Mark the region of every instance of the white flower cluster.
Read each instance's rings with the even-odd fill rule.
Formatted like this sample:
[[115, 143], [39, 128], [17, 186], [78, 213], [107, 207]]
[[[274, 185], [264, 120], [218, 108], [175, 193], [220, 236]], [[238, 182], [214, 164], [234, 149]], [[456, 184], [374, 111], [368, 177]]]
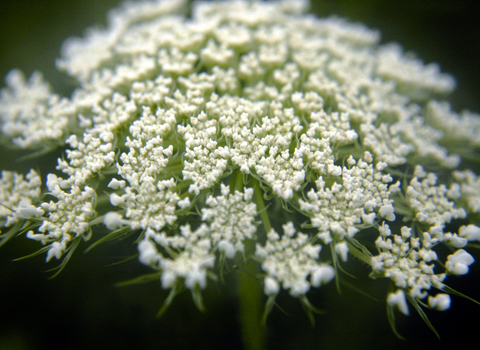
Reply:
[[48, 217], [43, 217], [43, 223], [37, 230], [41, 233], [36, 234], [32, 231], [28, 232], [27, 237], [39, 241], [43, 244], [50, 243], [47, 258], [47, 262], [53, 257], [59, 260], [68, 248], [68, 244], [75, 238], [90, 239], [91, 231], [90, 222], [97, 216], [96, 209], [97, 194], [94, 188], [87, 184], [94, 179], [100, 177], [103, 170], [113, 164], [115, 157], [112, 142], [116, 136], [111, 132], [99, 126], [100, 133], [95, 137], [96, 132], [92, 128], [91, 133], [87, 131], [83, 134], [83, 142], [78, 140], [75, 134], [71, 135], [66, 142], [72, 149], [66, 151], [68, 160], [58, 159], [57, 169], [69, 176], [65, 179], [52, 173], [48, 174], [47, 181], [48, 194], [57, 200], [41, 203], [38, 209], [48, 213]]
[[[467, 214], [463, 208], [457, 209], [454, 202], [450, 201], [447, 196], [449, 192], [448, 188], [444, 185], [436, 186], [437, 182], [437, 176], [433, 173], [426, 173], [422, 166], [416, 166], [414, 173], [415, 177], [411, 180], [406, 192], [406, 199], [408, 200], [410, 208], [414, 210], [414, 220], [419, 222], [428, 224], [438, 231], [442, 231], [446, 224], [450, 223], [452, 219], [465, 218]], [[421, 183], [418, 179], [422, 179]]]
[[[437, 177], [432, 173], [427, 174], [421, 166], [416, 166], [414, 176], [406, 190], [406, 199], [413, 214], [412, 220], [418, 223], [418, 229], [414, 230], [406, 226], [401, 227], [401, 234], [392, 234], [389, 226], [383, 223], [379, 230], [380, 234], [375, 243], [380, 254], [372, 257], [371, 261], [373, 276], [390, 278], [399, 290], [389, 296], [389, 303], [393, 306], [397, 306], [403, 313], [408, 314], [408, 310], [404, 301], [405, 295], [403, 291], [407, 292], [413, 299], [420, 300], [426, 297], [432, 286], [443, 290], [446, 274], [463, 275], [469, 272], [468, 266], [474, 262], [474, 258], [463, 249], [468, 243], [480, 240], [480, 228], [473, 224], [460, 226], [458, 233], [444, 232], [448, 224], [454, 219], [462, 219], [466, 217], [466, 212], [463, 208], [457, 209], [449, 197], [457, 198], [461, 196], [458, 189], [459, 185], [455, 184], [449, 189], [444, 185], [437, 186]], [[444, 264], [446, 271], [439, 274], [434, 273], [435, 264], [440, 261], [437, 252], [433, 249], [441, 243], [457, 250], [448, 256]], [[449, 308], [450, 304], [450, 299], [448, 295], [442, 293], [434, 297], [430, 296], [428, 302], [430, 307], [442, 310]], [[422, 232], [417, 232], [421, 228], [426, 229]]]
[[379, 62], [377, 68], [377, 74], [386, 79], [396, 81], [400, 92], [415, 100], [428, 99], [431, 95], [425, 92], [431, 91], [435, 93], [445, 94], [451, 92], [455, 87], [455, 80], [450, 76], [441, 74], [438, 64], [431, 64], [424, 66], [423, 62], [417, 59], [404, 55], [400, 46], [395, 44], [390, 44], [382, 48], [379, 52]]
[[[244, 193], [237, 191], [231, 195], [228, 186], [221, 185], [221, 196], [211, 196], [205, 201], [209, 208], [203, 208], [201, 220], [204, 222], [193, 232], [189, 223], [180, 227], [180, 235], [169, 236], [164, 232], [157, 233], [154, 229], [147, 228], [144, 239], [138, 245], [140, 262], [162, 270], [162, 287], [171, 288], [180, 280], [184, 280], [185, 286], [190, 289], [198, 288], [205, 289], [207, 282], [207, 269], [215, 267], [215, 251], [222, 253], [226, 258], [233, 259], [238, 251], [244, 253], [244, 244], [246, 239], [252, 239], [256, 229], [254, 219], [257, 214], [255, 204], [251, 202], [254, 189], [245, 189]], [[160, 252], [156, 246], [161, 248]]]
[[199, 115], [190, 119], [191, 124], [185, 127], [179, 125], [178, 129], [179, 133], [184, 136], [186, 148], [185, 157], [191, 159], [191, 162], [185, 161], [182, 173], [185, 180], [192, 180], [194, 183], [190, 186], [189, 191], [198, 195], [201, 190], [212, 187], [220, 179], [227, 167], [229, 156], [229, 151], [228, 147], [217, 147], [216, 136], [217, 135], [216, 120], [211, 120], [207, 121], [207, 116], [204, 112]]
[[76, 237], [81, 237], [88, 240], [91, 234], [90, 222], [96, 215], [95, 210], [97, 195], [94, 189], [88, 186], [81, 187], [76, 185], [70, 185], [64, 180], [53, 174], [49, 174], [47, 180], [47, 186], [50, 194], [58, 200], [41, 203], [40, 208], [46, 213], [48, 213], [48, 218], [43, 218], [43, 223], [37, 230], [41, 233], [28, 232], [27, 237], [34, 240], [42, 242], [43, 245], [49, 243], [49, 247], [46, 259], [48, 263], [54, 257], [59, 260], [67, 248], [68, 244]]
[[253, 189], [249, 188], [244, 189], [244, 193], [237, 191], [233, 194], [229, 194], [229, 188], [222, 184], [221, 189], [222, 195], [217, 197], [209, 196], [205, 202], [210, 208], [202, 208], [202, 221], [209, 222], [210, 232], [213, 245], [218, 245], [219, 250], [228, 258], [233, 259], [237, 252], [245, 253], [244, 243], [245, 239], [253, 239], [253, 235], [256, 231], [256, 225], [254, 225], [254, 219], [257, 214], [255, 204], [251, 202], [253, 194]]
[[442, 142], [455, 143], [458, 148], [458, 144], [465, 144], [472, 148], [478, 148], [480, 145], [480, 120], [479, 115], [468, 111], [464, 111], [460, 114], [453, 112], [449, 103], [445, 102], [431, 101], [425, 107], [426, 112], [425, 113], [426, 119], [430, 125], [436, 125], [434, 127], [443, 131]]
[[23, 73], [18, 70], [12, 70], [5, 79], [8, 88], [1, 89], [0, 100], [0, 120], [2, 133], [9, 138], [18, 146], [22, 148], [48, 148], [50, 143], [55, 143], [65, 137], [68, 129], [74, 125], [76, 115], [74, 107], [69, 100], [53, 93], [49, 84], [45, 82], [42, 75], [38, 72], [33, 73], [31, 77], [26, 81]]
[[377, 163], [375, 171], [372, 161], [372, 155], [365, 151], [364, 160], [355, 161], [351, 155], [347, 162], [350, 167], [344, 167], [342, 172], [335, 179], [339, 181], [328, 186], [321, 175], [315, 182], [317, 190], [312, 189], [306, 194], [307, 200], [299, 199], [300, 209], [310, 217], [311, 225], [319, 230], [317, 235], [326, 245], [333, 241], [337, 244], [337, 251], [343, 260], [346, 261], [348, 249], [343, 240], [347, 237], [353, 238], [360, 228], [365, 228], [373, 225], [378, 213], [380, 217], [390, 221], [395, 221], [393, 200], [389, 199], [391, 193], [398, 190], [398, 183], [389, 189], [388, 185], [392, 180], [391, 175], [384, 175], [381, 171], [386, 164]]
[[454, 193], [451, 194], [451, 197], [455, 199], [460, 199], [466, 202], [466, 207], [469, 212], [476, 213], [480, 213], [480, 179], [474, 172], [470, 170], [464, 171], [457, 171], [453, 172], [454, 179], [460, 183], [452, 189]]
[[396, 287], [407, 290], [412, 297], [420, 299], [425, 297], [428, 293], [424, 290], [429, 290], [432, 286], [441, 289], [446, 275], [434, 273], [434, 264], [437, 259], [437, 254], [431, 248], [430, 244], [424, 244], [420, 238], [412, 236], [411, 228], [404, 226], [401, 229], [401, 234], [392, 234], [388, 225], [384, 224], [379, 229], [380, 234], [375, 243], [380, 254], [371, 259], [373, 274], [392, 279]]
[[335, 275], [335, 270], [329, 265], [318, 263], [321, 245], [311, 245], [309, 235], [299, 232], [297, 233], [292, 222], [283, 225], [284, 234], [280, 237], [278, 233], [273, 229], [268, 232], [266, 245], [263, 247], [257, 244], [256, 251], [256, 256], [262, 259], [262, 268], [267, 274], [264, 280], [264, 289], [266, 295], [274, 295], [278, 293], [281, 285], [284, 289], [288, 289], [291, 296], [297, 296], [306, 294], [311, 286], [318, 287], [331, 281]]
[[24, 176], [15, 172], [7, 171], [2, 171], [0, 181], [0, 218], [4, 226], [8, 227], [13, 225], [23, 219], [28, 219], [34, 217], [40, 217], [44, 214], [43, 210], [35, 207], [34, 204], [39, 201], [41, 194], [41, 178], [34, 169]]
[[[29, 219], [36, 220], [38, 228], [27, 233], [27, 237], [42, 242], [48, 260], [62, 257], [74, 241], [88, 240], [101, 222], [111, 231], [139, 233], [139, 261], [158, 270], [163, 287], [175, 289], [181, 283], [193, 291], [207, 287], [207, 276], [212, 276], [230, 258], [239, 266], [256, 260], [269, 301], [283, 289], [302, 300], [311, 287], [318, 287], [340, 275], [320, 255], [321, 244], [332, 246], [333, 262], [347, 262], [350, 253], [372, 266], [374, 277], [391, 278], [397, 291], [388, 296], [387, 303], [408, 314], [407, 301], [424, 299], [431, 287], [441, 288], [447, 274], [466, 274], [474, 259], [467, 251], [469, 243], [480, 239], [478, 216], [472, 215], [480, 211], [480, 179], [462, 164], [462, 157], [478, 158], [480, 117], [472, 112], [455, 113], [443, 99], [455, 86], [453, 78], [440, 72], [436, 64], [425, 64], [395, 45], [381, 46], [379, 32], [336, 18], [321, 19], [303, 14], [309, 1], [194, 1], [191, 19], [183, 16], [186, 0], [146, 0], [128, 3], [110, 14], [107, 28], [90, 30], [84, 38], [68, 39], [56, 64], [80, 83], [70, 98], [58, 96], [37, 72], [27, 81], [17, 69], [9, 74], [0, 95], [0, 126], [4, 138], [27, 150], [65, 145], [65, 154], [49, 172], [44, 193], [50, 199], [41, 203], [41, 179], [33, 170], [26, 176], [4, 171], [0, 183], [0, 217], [6, 226], [20, 226]], [[445, 259], [445, 273], [433, 272], [440, 261], [434, 248], [441, 242], [455, 251]], [[429, 297], [428, 306], [441, 310], [448, 308], [451, 300], [445, 293]], [[375, 243], [379, 254], [369, 252], [362, 230], [373, 232], [377, 227], [380, 233]], [[463, 220], [457, 233], [446, 232], [457, 219]], [[411, 168], [415, 168], [412, 181], [401, 186]], [[295, 212], [295, 223], [282, 210]], [[305, 233], [296, 233], [297, 225], [303, 225]], [[284, 226], [281, 234], [269, 228]]]
[[264, 180], [272, 189], [274, 193], [285, 200], [293, 198], [293, 191], [299, 189], [305, 178], [305, 172], [303, 162], [302, 151], [297, 148], [292, 155], [289, 147], [293, 140], [295, 134], [302, 130], [299, 119], [293, 115], [293, 110], [277, 110], [273, 118], [266, 116], [254, 123], [257, 112], [252, 115], [249, 110], [240, 105], [239, 107], [222, 116], [219, 121], [222, 126], [222, 134], [231, 139], [231, 158], [233, 163], [240, 167], [241, 172], [247, 174], [254, 172]]
[[[120, 54], [130, 54], [134, 52], [141, 53], [148, 52], [144, 45], [149, 42], [150, 38], [142, 35], [152, 34], [163, 27], [168, 27], [170, 22], [164, 23], [162, 16], [179, 12], [186, 6], [186, 1], [168, 1], [156, 0], [154, 1], [145, 1], [137, 4], [133, 3], [125, 3], [122, 7], [111, 12], [109, 16], [109, 23], [107, 28], [103, 30], [90, 30], [84, 39], [73, 38], [67, 41], [62, 49], [62, 56], [57, 62], [58, 67], [66, 71], [71, 75], [76, 77], [79, 81], [84, 82], [96, 72], [99, 66]], [[154, 23], [147, 23], [150, 19]], [[156, 40], [162, 40], [161, 36]]]
[[[215, 259], [215, 255], [210, 252], [212, 247], [211, 242], [208, 236], [208, 227], [205, 225], [200, 226], [197, 230], [192, 231], [190, 225], [180, 226], [180, 231], [181, 235], [170, 237], [163, 232], [157, 233], [152, 230], [147, 230], [145, 234], [145, 239], [140, 242], [138, 246], [140, 255], [139, 259], [142, 263], [162, 270], [161, 280], [163, 289], [172, 288], [179, 280], [183, 279], [186, 287], [190, 289], [199, 288], [204, 289], [207, 284], [207, 269], [214, 267]], [[165, 249], [172, 250], [172, 258], [165, 258], [157, 249], [156, 244]]]
[[[129, 149], [128, 153], [124, 152], [120, 156], [121, 164], [117, 162], [118, 172], [125, 180], [113, 179], [108, 186], [116, 190], [123, 190], [124, 194], [119, 195], [116, 191], [110, 195], [110, 201], [112, 205], [126, 208], [125, 217], [128, 221], [128, 225], [133, 229], [141, 228], [143, 229], [152, 228], [159, 231], [167, 224], [171, 225], [176, 221], [175, 208], [177, 204], [181, 206], [181, 198], [175, 191], [176, 183], [173, 177], [161, 180], [155, 179], [164, 170], [167, 165], [169, 157], [174, 153], [171, 145], [167, 148], [163, 148], [163, 139], [174, 129], [176, 121], [174, 112], [160, 109], [153, 115], [150, 108], [145, 107], [141, 118], [134, 122], [130, 127], [131, 140], [128, 136], [125, 144]], [[125, 179], [128, 183], [127, 187]]]
[[[380, 254], [371, 258], [372, 272], [372, 277], [385, 277], [390, 278], [398, 289], [395, 293], [389, 294], [387, 300], [390, 305], [398, 307], [403, 314], [408, 314], [408, 307], [405, 300], [405, 291], [412, 298], [418, 300], [424, 299], [432, 287], [442, 290], [444, 286], [443, 282], [448, 274], [463, 275], [469, 272], [468, 266], [474, 262], [474, 258], [463, 249], [458, 249], [454, 254], [448, 255], [445, 265], [446, 272], [440, 273], [434, 273], [435, 265], [440, 259], [434, 249], [437, 244], [443, 242], [455, 248], [464, 247], [468, 241], [480, 240], [480, 228], [474, 225], [462, 226], [459, 231], [461, 237], [455, 236], [449, 233], [444, 235], [435, 234], [435, 238], [432, 238], [432, 232], [439, 231], [432, 227], [429, 232], [423, 232], [423, 237], [416, 237], [411, 227], [403, 226], [400, 234], [392, 234], [388, 225], [384, 224], [379, 229], [380, 234], [375, 243]], [[442, 311], [450, 308], [450, 298], [448, 294], [442, 293], [428, 297], [428, 305], [432, 308]]]

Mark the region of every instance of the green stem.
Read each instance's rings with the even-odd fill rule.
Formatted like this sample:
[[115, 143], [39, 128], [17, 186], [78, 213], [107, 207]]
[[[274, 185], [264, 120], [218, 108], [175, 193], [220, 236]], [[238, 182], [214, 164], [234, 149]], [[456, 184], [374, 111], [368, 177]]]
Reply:
[[231, 190], [236, 191], [243, 192], [244, 183], [243, 180], [243, 175], [239, 169], [235, 169], [232, 173], [230, 183], [229, 181], [230, 188]]
[[[243, 346], [245, 350], [261, 350], [265, 349], [265, 326], [262, 322], [262, 318], [264, 309], [263, 300], [262, 285], [257, 278], [258, 270], [255, 261], [248, 258], [254, 255], [256, 240], [244, 240], [245, 246], [245, 255], [248, 261], [238, 273], [238, 281], [240, 322], [242, 330]], [[257, 205], [257, 209], [260, 214], [265, 231], [268, 232], [271, 228], [270, 222], [267, 214], [261, 190], [257, 180], [252, 179], [254, 188], [254, 199]], [[244, 184], [244, 176], [237, 168], [237, 172], [233, 174], [231, 184], [237, 190], [241, 191]]]
[[251, 260], [248, 264], [243, 267], [248, 271], [239, 271], [238, 275], [239, 289], [240, 319], [242, 330], [244, 350], [261, 350], [265, 349], [265, 327], [261, 322], [263, 311], [262, 295], [261, 284], [254, 277], [257, 273], [254, 261]]
[[263, 195], [259, 184], [257, 180], [253, 180], [254, 182], [254, 196], [257, 207], [257, 210], [259, 213], [264, 227], [265, 233], [268, 233], [271, 229], [272, 228], [268, 215], [265, 204], [263, 199]]

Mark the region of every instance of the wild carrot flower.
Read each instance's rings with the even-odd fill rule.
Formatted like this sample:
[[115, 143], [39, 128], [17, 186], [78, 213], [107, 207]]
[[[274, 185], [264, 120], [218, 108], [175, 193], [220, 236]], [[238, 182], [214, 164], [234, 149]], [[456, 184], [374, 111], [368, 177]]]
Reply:
[[[0, 217], [5, 228], [1, 243], [20, 233], [42, 244], [47, 260], [66, 258], [82, 241], [106, 240], [135, 234], [139, 262], [153, 268], [159, 283], [175, 295], [183, 286], [191, 291], [199, 308], [203, 289], [234, 266], [241, 267], [254, 263], [254, 274], [268, 298], [266, 313], [273, 307], [276, 296], [284, 289], [311, 311], [308, 292], [342, 276], [341, 264], [355, 258], [371, 266], [371, 277], [391, 279], [392, 291], [386, 298], [392, 323], [394, 307], [409, 315], [409, 303], [421, 312], [422, 308], [449, 309], [454, 291], [445, 285], [451, 275], [466, 275], [474, 259], [467, 250], [480, 238], [478, 215], [480, 208], [480, 180], [462, 162], [462, 147], [477, 152], [480, 145], [480, 117], [470, 112], [456, 113], [444, 99], [455, 87], [455, 80], [436, 66], [405, 54], [399, 45], [379, 45], [379, 32], [336, 18], [320, 19], [306, 14], [307, 1], [259, 2], [255, 1], [193, 2], [191, 18], [183, 15], [187, 1], [152, 0], [126, 4], [111, 13], [107, 27], [90, 30], [84, 37], [66, 40], [56, 66], [77, 80], [78, 86], [70, 97], [57, 95], [37, 71], [27, 80], [19, 70], [10, 71], [0, 97], [0, 122], [3, 138], [24, 150], [44, 150], [62, 146], [66, 153], [43, 179], [32, 169], [27, 175], [4, 171], [0, 182]], [[102, 224], [112, 233], [102, 237], [97, 231]]]

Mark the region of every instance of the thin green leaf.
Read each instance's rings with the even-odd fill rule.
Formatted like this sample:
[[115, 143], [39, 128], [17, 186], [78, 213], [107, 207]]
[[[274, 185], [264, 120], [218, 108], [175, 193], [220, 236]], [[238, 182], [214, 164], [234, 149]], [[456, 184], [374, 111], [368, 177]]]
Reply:
[[357, 240], [356, 239], [347, 237], [346, 240], [349, 247], [349, 249], [354, 256], [361, 260], [370, 265], [370, 261], [372, 256], [372, 253], [362, 244]]
[[40, 226], [43, 221], [38, 219], [29, 219], [28, 221], [24, 222], [23, 220], [18, 222], [5, 233], [4, 234], [0, 234], [0, 247], [4, 245], [6, 243], [12, 238], [17, 235], [21, 235], [30, 230], [32, 230], [39, 226]]
[[48, 271], [58, 270], [54, 275], [49, 278], [52, 279], [59, 275], [66, 265], [70, 259], [74, 252], [78, 246], [82, 238], [78, 237], [74, 239], [74, 240], [70, 247], [69, 246], [68, 252], [59, 265], [53, 269], [52, 269]]
[[195, 304], [199, 310], [203, 312], [206, 310], [203, 301], [203, 299], [200, 288], [197, 286], [190, 292], [192, 292], [192, 296]]
[[16, 159], [17, 162], [22, 162], [37, 158], [52, 152], [59, 147], [59, 145], [52, 143], [41, 149], [32, 153], [23, 156]]
[[342, 268], [338, 259], [333, 242], [330, 245], [332, 257], [333, 266], [335, 270], [335, 280], [336, 288], [338, 293], [341, 294], [340, 281], [340, 275], [339, 271], [340, 271], [350, 277], [354, 278], [356, 277], [352, 275]]
[[40, 220], [36, 220], [33, 222], [28, 221], [24, 222], [23, 220], [18, 222], [13, 226], [6, 232], [2, 234], [0, 234], [0, 247], [3, 245], [14, 236], [16, 235], [20, 235], [41, 225], [42, 221]]
[[117, 262], [112, 263], [106, 266], [113, 266], [121, 264], [132, 260], [136, 258], [138, 258], [139, 254], [137, 253], [136, 253], [121, 260]]
[[226, 263], [225, 253], [224, 255], [223, 251], [220, 255], [219, 264], [219, 276], [221, 281], [225, 284], [224, 275], [224, 270]]
[[0, 247], [1, 247], [17, 234], [19, 231], [15, 226], [5, 233], [1, 235], [0, 236]]
[[459, 292], [448, 286], [444, 286], [441, 290], [442, 290], [450, 294], [456, 295], [466, 299], [480, 305], [480, 302], [479, 302], [472, 298], [460, 292]]
[[277, 303], [275, 301], [275, 307], [279, 309], [282, 313], [288, 316], [290, 316], [290, 314], [285, 310]]
[[391, 328], [394, 333], [399, 339], [404, 340], [406, 339], [402, 336], [400, 334], [397, 330], [395, 326], [395, 322], [394, 307], [387, 304], [387, 317]]
[[[96, 225], [103, 224], [104, 220], [104, 215], [97, 217], [89, 222], [90, 226], [94, 226]], [[97, 200], [97, 207], [98, 207], [100, 200]], [[107, 199], [109, 200], [109, 196]]]
[[148, 274], [147, 274], [125, 281], [114, 284], [119, 287], [149, 283], [155, 281], [159, 281], [161, 276], [161, 272], [156, 272]]
[[219, 278], [218, 277], [213, 271], [208, 270], [207, 273], [207, 277], [215, 282], [217, 282]]
[[339, 277], [340, 276], [339, 271], [341, 268], [338, 261], [338, 258], [335, 251], [333, 244], [330, 245], [332, 253], [333, 266], [335, 270], [335, 283], [338, 294], [341, 294], [340, 282]]
[[276, 303], [275, 302], [276, 295], [270, 295], [267, 300], [262, 318], [262, 324], [265, 325], [266, 325], [266, 321], [268, 317], [269, 314], [273, 308], [273, 307]]
[[25, 256], [18, 258], [14, 259], [13, 261], [18, 261], [30, 258], [47, 252], [50, 248], [51, 247], [48, 246], [44, 247], [35, 252]]
[[89, 246], [85, 251], [85, 253], [87, 253], [92, 249], [97, 246], [108, 241], [112, 240], [117, 239], [123, 236], [128, 236], [128, 235], [130, 228], [128, 227], [123, 227], [112, 232], [101, 238]]
[[305, 295], [301, 295], [300, 298], [299, 298], [303, 308], [305, 311], [310, 321], [312, 328], [315, 326], [315, 319], [313, 313], [322, 314], [326, 312], [313, 306]]
[[254, 275], [243, 266], [237, 264], [233, 266], [234, 269], [239, 270], [253, 278], [258, 281], [260, 281], [260, 278]]
[[324, 314], [327, 312], [314, 306], [311, 303], [305, 295], [302, 295], [300, 298], [301, 302], [313, 312], [317, 314]]
[[158, 312], [156, 316], [158, 318], [162, 317], [162, 316], [171, 304], [173, 301], [173, 300], [177, 294], [177, 291], [176, 284], [171, 290], [168, 296], [164, 302], [162, 306]]
[[432, 330], [437, 337], [439, 340], [440, 338], [440, 337], [438, 333], [431, 323], [428, 317], [418, 303], [417, 300], [412, 297], [408, 294], [406, 293], [407, 298], [416, 310], [417, 312], [430, 329]]
[[346, 287], [351, 289], [362, 295], [367, 297], [377, 302], [378, 302], [378, 299], [375, 298], [371, 295], [367, 293], [358, 287], [349, 282], [344, 279], [340, 280], [340, 282], [341, 284], [346, 286]]

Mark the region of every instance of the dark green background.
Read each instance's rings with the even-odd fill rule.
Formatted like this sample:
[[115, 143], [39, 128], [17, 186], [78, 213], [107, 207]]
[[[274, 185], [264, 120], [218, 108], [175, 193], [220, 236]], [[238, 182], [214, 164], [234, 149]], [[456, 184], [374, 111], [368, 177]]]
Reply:
[[[0, 250], [0, 349], [200, 349], [242, 349], [235, 293], [230, 284], [211, 285], [205, 294], [208, 313], [197, 312], [187, 292], [180, 296], [161, 320], [155, 319], [155, 314], [166, 295], [157, 284], [118, 288], [113, 284], [135, 276], [140, 272], [150, 272], [135, 262], [119, 266], [109, 266], [128, 252], [118, 251], [117, 245], [100, 247], [84, 255], [81, 247], [64, 272], [53, 281], [45, 271], [55, 265], [45, 264], [43, 256], [24, 261], [12, 262], [14, 258], [27, 254], [38, 248], [37, 243], [18, 238]], [[390, 331], [385, 314], [384, 300], [386, 284], [359, 278], [355, 283], [380, 301], [374, 301], [346, 288], [338, 296], [333, 284], [309, 294], [311, 301], [326, 310], [328, 314], [316, 316], [317, 326], [312, 329], [298, 302], [285, 295], [280, 295], [279, 302], [289, 315], [274, 310], [269, 319], [267, 329], [269, 349], [434, 349], [460, 348], [473, 340], [478, 347], [480, 306], [454, 296], [450, 311], [428, 313], [443, 339], [439, 342], [415, 313], [408, 318], [399, 316], [399, 330], [409, 340], [400, 342]], [[480, 67], [478, 60], [480, 49], [480, 14], [471, 1], [426, 0], [422, 1], [330, 0], [312, 2], [312, 8], [320, 16], [336, 14], [381, 30], [383, 42], [398, 41], [408, 50], [414, 51], [427, 62], [439, 62], [443, 71], [451, 73], [457, 78], [458, 88], [451, 99], [456, 110], [466, 108], [480, 112]], [[34, 69], [41, 70], [59, 93], [71, 91], [70, 80], [53, 67], [64, 38], [81, 35], [86, 27], [105, 22], [105, 11], [120, 2], [115, 0], [96, 1], [92, 0], [49, 1], [17, 0], [0, 5], [0, 77], [13, 68], [20, 68], [29, 76]], [[449, 285], [480, 300], [480, 268], [474, 265], [469, 276], [449, 279]], [[43, 158], [20, 163], [14, 161], [19, 153], [1, 149], [2, 169], [17, 169], [24, 172], [31, 167], [42, 168]], [[368, 271], [357, 262], [346, 267], [350, 270], [365, 275]], [[50, 156], [51, 165], [59, 154]]]

